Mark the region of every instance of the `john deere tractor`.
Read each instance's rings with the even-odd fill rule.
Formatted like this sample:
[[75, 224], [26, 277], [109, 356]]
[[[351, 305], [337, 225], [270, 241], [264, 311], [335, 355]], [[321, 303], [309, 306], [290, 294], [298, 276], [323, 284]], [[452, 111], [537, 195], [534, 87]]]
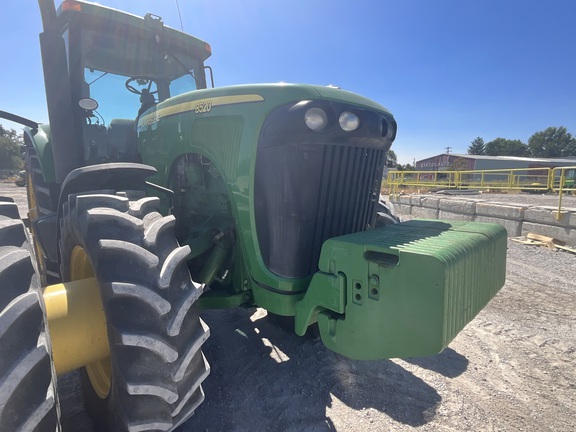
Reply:
[[212, 70], [203, 63], [212, 54], [209, 44], [164, 25], [162, 19], [150, 14], [142, 18], [96, 4], [65, 0], [57, 11], [51, 0], [39, 0], [44, 29], [40, 37], [49, 119], [48, 125], [4, 114], [24, 124], [31, 239], [10, 197], [0, 203], [0, 431], [53, 431], [59, 428], [56, 376], [79, 368], [86, 409], [102, 431], [171, 431], [188, 419], [204, 399], [202, 383], [210, 371], [201, 349], [210, 332], [198, 314], [204, 308], [259, 307], [290, 321], [295, 334], [302, 336], [314, 323], [325, 346], [338, 353], [358, 360], [438, 354], [490, 300], [504, 284], [506, 239], [504, 228], [490, 224], [425, 220], [391, 224], [377, 213], [384, 158], [396, 135], [396, 120], [384, 107], [366, 98], [332, 87], [280, 84], [206, 88]]

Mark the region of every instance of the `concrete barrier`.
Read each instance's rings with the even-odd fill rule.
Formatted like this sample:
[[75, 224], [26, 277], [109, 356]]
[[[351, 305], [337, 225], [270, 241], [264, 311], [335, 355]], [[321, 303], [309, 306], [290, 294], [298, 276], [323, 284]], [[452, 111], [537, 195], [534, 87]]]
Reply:
[[556, 219], [556, 208], [551, 206], [508, 204], [467, 197], [439, 197], [427, 195], [404, 195], [396, 196], [390, 195], [390, 200], [394, 205], [396, 211], [401, 215], [410, 215], [417, 218], [457, 220], [498, 223], [504, 226], [511, 237], [525, 235], [530, 232], [548, 236], [564, 241], [569, 245], [576, 246], [576, 208], [563, 208], [561, 220]]

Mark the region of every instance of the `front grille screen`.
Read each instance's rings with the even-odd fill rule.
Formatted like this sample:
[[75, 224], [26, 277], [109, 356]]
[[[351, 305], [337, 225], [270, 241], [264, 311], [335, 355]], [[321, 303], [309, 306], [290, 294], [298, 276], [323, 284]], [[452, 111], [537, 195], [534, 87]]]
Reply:
[[322, 245], [326, 239], [367, 229], [373, 225], [381, 181], [385, 150], [381, 148], [326, 144], [315, 142], [264, 147], [259, 147], [256, 166], [254, 203], [258, 240], [264, 262], [269, 270], [279, 276], [290, 278], [307, 277], [316, 272]]

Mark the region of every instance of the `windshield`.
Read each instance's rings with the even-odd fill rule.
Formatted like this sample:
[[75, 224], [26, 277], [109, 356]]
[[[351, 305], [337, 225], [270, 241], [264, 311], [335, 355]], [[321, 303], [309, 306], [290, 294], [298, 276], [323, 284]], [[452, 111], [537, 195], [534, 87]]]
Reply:
[[125, 87], [126, 77], [96, 70], [85, 69], [84, 78], [85, 84], [90, 91], [82, 96], [89, 97], [97, 101], [99, 106], [96, 111], [103, 119], [105, 124], [114, 118], [135, 118], [140, 106], [139, 96], [128, 91]]
[[191, 74], [187, 74], [173, 80], [170, 84], [170, 96], [174, 96], [188, 92], [197, 89], [196, 82], [195, 78]]
[[[169, 97], [197, 89], [194, 77], [190, 74], [186, 74], [169, 82], [142, 77], [128, 77], [94, 69], [84, 68], [83, 98], [90, 97], [98, 103], [96, 122], [106, 125], [113, 119], [133, 119], [138, 115], [141, 108], [146, 109], [156, 103]], [[146, 94], [145, 98], [141, 94]]]
[[188, 43], [182, 44], [177, 37], [168, 38], [169, 29], [165, 29], [158, 37], [150, 37], [150, 32], [156, 32], [155, 27], [145, 23], [135, 27], [122, 25], [110, 20], [90, 20], [80, 29], [79, 38], [73, 39], [79, 57], [72, 56], [70, 61], [77, 57], [83, 71], [79, 99], [89, 97], [95, 100], [99, 106], [95, 111], [96, 118], [89, 118], [91, 122], [109, 124], [111, 120], [116, 118], [133, 119], [151, 106], [170, 97], [205, 87], [203, 64], [198, 51]]

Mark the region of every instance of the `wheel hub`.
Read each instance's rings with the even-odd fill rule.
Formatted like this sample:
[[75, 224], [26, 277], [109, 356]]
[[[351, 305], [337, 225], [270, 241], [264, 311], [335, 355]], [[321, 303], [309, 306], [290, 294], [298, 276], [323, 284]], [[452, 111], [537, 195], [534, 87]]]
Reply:
[[85, 367], [95, 392], [102, 398], [106, 398], [110, 390], [111, 384], [111, 376], [110, 351], [105, 318], [100, 296], [100, 290], [87, 254], [83, 248], [76, 246], [72, 252], [70, 260], [70, 282], [48, 286], [44, 291], [44, 298], [52, 344], [54, 363], [57, 374], [61, 374], [81, 367]]

